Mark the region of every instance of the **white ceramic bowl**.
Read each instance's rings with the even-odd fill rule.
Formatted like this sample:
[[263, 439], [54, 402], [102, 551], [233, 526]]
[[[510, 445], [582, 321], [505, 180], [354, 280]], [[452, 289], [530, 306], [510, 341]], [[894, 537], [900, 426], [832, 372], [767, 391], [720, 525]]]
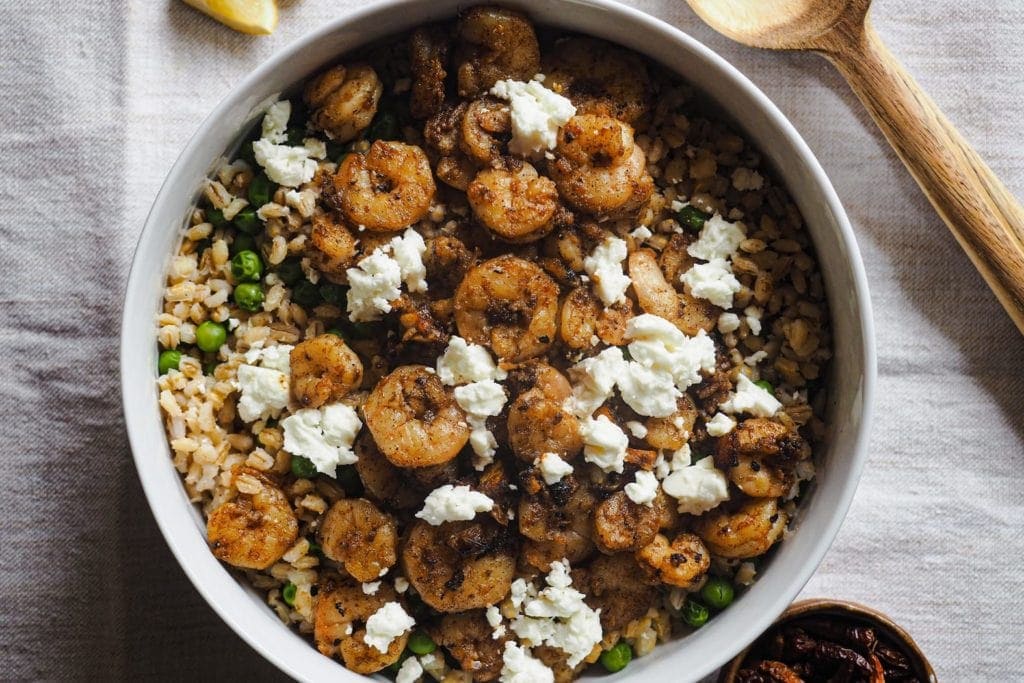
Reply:
[[[512, 0], [502, 3], [525, 10], [536, 22], [609, 39], [638, 51], [682, 74], [726, 111], [771, 161], [802, 211], [816, 247], [829, 295], [836, 346], [830, 387], [829, 436], [816, 485], [804, 502], [796, 531], [780, 547], [752, 589], [700, 631], [632, 663], [625, 673], [646, 681], [695, 680], [717, 668], [755, 638], [786, 608], [815, 570], [836, 535], [854, 493], [864, 459], [875, 368], [872, 325], [865, 273], [849, 222], [826, 175], [802, 139], [778, 109], [742, 74], [696, 40], [657, 19], [608, 0]], [[122, 387], [127, 428], [140, 478], [158, 523], [170, 547], [194, 585], [216, 611], [252, 647], [292, 677], [302, 680], [363, 680], [317, 651], [278, 620], [258, 593], [235, 580], [206, 547], [203, 517], [189, 502], [171, 460], [157, 403], [155, 324], [167, 263], [180, 238], [180, 228], [216, 158], [260, 115], [259, 106], [268, 96], [286, 90], [356, 46], [435, 20], [452, 17], [468, 0], [401, 0], [369, 6], [317, 29], [257, 68], [207, 118], [175, 164], [158, 195], [141, 236], [128, 282], [122, 326]]]

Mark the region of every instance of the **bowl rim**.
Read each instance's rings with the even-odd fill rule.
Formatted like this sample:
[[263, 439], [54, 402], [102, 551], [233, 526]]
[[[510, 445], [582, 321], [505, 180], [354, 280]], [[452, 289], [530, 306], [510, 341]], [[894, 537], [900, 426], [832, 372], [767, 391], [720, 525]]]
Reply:
[[[133, 426], [146, 418], [139, 413], [145, 408], [130, 403], [128, 389], [134, 380], [129, 362], [132, 329], [142, 323], [128, 310], [133, 291], [142, 286], [149, 273], [142, 270], [138, 254], [157, 231], [168, 229], [157, 221], [158, 209], [168, 200], [187, 161], [200, 152], [201, 137], [229, 110], [240, 105], [261, 81], [309, 45], [352, 24], [382, 12], [429, 4], [429, 0], [376, 0], [354, 10], [348, 11], [299, 37], [267, 58], [228, 92], [196, 128], [159, 188], [138, 238], [124, 292], [120, 336], [120, 366], [122, 399], [126, 428], [134, 462], [146, 499], [163, 537], [191, 583], [224, 622], [255, 651], [290, 676], [301, 681], [314, 667], [297, 663], [284, 655], [283, 648], [267, 647], [254, 626], [237, 614], [231, 601], [218, 595], [219, 580], [209, 585], [185, 550], [186, 534], [194, 534], [194, 527], [183, 531], [180, 518], [187, 513], [184, 507], [157, 505], [161, 493], [157, 474], [142, 455], [149, 445]], [[872, 308], [864, 265], [850, 221], [823, 167], [790, 121], [751, 80], [719, 54], [679, 28], [642, 11], [613, 0], [556, 0], [557, 4], [587, 6], [628, 19], [658, 40], [677, 43], [720, 72], [757, 103], [772, 129], [779, 134], [813, 176], [815, 192], [835, 218], [838, 242], [846, 249], [856, 304], [856, 324], [861, 332], [863, 372], [860, 382], [860, 419], [851, 438], [849, 474], [832, 507], [820, 539], [797, 573], [789, 578], [788, 589], [779, 593], [759, 618], [751, 619], [746, 629], [751, 641], [779, 615], [810, 579], [834, 541], [850, 507], [866, 460], [867, 440], [873, 418], [877, 366]], [[722, 650], [720, 655], [706, 660], [702, 668], [691, 670], [695, 680], [714, 671], [732, 658], [729, 650]], [[521, 6], [551, 0], [497, 0], [499, 4]], [[237, 586], [241, 583], [234, 575], [224, 571], [225, 580]]]

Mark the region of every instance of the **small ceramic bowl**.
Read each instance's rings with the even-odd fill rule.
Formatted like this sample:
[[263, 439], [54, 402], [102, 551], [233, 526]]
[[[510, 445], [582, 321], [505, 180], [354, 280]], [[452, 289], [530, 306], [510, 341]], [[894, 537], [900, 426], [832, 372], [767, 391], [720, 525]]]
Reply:
[[[920, 680], [929, 683], [936, 683], [937, 679], [935, 673], [923, 652], [910, 635], [883, 613], [861, 604], [846, 601], [814, 598], [800, 601], [790, 606], [767, 631], [771, 631], [795, 619], [811, 616], [819, 617], [834, 617], [845, 622], [871, 626], [879, 633], [884, 634], [887, 640], [898, 647], [909, 660]], [[720, 671], [717, 683], [734, 683], [740, 670], [746, 666], [748, 656], [753, 648], [752, 644], [739, 653], [729, 664]]]

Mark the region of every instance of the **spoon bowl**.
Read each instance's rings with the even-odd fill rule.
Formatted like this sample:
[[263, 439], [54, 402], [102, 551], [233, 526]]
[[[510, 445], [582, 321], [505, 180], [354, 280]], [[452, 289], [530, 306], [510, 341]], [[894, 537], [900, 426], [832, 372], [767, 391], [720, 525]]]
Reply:
[[758, 2], [747, 0], [689, 0], [690, 7], [712, 28], [733, 40], [752, 47], [770, 49], [815, 49], [820, 46], [820, 39], [828, 34], [840, 23], [851, 21], [861, 24], [872, 0], [765, 0]]

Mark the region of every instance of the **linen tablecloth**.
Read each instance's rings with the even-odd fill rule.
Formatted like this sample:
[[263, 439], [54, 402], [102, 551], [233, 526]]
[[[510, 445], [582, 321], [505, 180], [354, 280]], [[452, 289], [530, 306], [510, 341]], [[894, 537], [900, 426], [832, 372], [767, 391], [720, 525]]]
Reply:
[[[280, 27], [272, 37], [247, 37], [232, 32], [174, 0], [131, 2], [0, 2], [0, 169], [0, 515], [0, 679], [274, 679], [282, 676], [226, 628], [192, 589], [159, 535], [138, 484], [124, 432], [117, 380], [118, 331], [122, 294], [132, 251], [149, 205], [178, 152], [206, 114], [255, 65], [302, 34], [360, 4], [357, 0], [305, 0], [282, 3]], [[681, 0], [642, 0], [634, 4], [692, 33], [738, 66], [789, 115], [831, 177], [853, 221], [869, 275], [877, 329], [880, 378], [869, 461], [848, 520], [804, 595], [857, 599], [888, 612], [918, 639], [944, 681], [1005, 681], [1023, 678], [1024, 606], [1020, 565], [1024, 550], [1024, 342], [837, 74], [817, 56], [758, 52], [730, 43], [703, 26]], [[1024, 196], [1024, 40], [1024, 4], [1017, 0], [965, 3], [954, 0], [878, 0], [873, 17], [882, 37], [1017, 196]]]

